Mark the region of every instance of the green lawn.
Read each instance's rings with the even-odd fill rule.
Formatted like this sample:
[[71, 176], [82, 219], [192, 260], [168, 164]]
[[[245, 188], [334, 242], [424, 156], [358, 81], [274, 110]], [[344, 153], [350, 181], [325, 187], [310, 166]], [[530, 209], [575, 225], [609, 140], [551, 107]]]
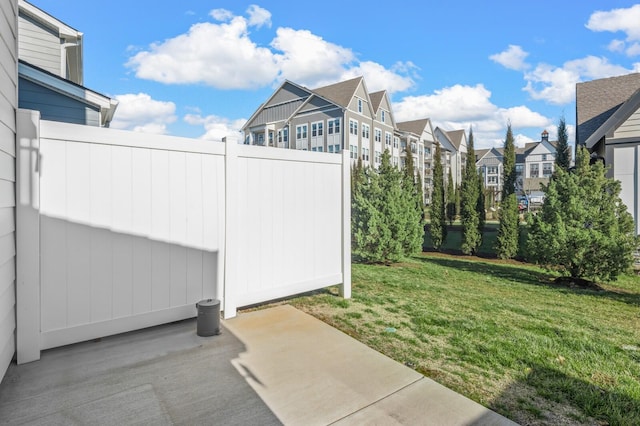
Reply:
[[521, 263], [434, 254], [425, 254], [400, 264], [391, 266], [353, 265], [353, 299], [345, 300], [338, 297], [336, 289], [328, 289], [287, 302], [338, 328], [373, 348], [522, 424], [605, 424], [640, 425], [640, 278], [628, 275], [603, 291], [567, 288], [553, 284], [553, 277], [538, 268]]

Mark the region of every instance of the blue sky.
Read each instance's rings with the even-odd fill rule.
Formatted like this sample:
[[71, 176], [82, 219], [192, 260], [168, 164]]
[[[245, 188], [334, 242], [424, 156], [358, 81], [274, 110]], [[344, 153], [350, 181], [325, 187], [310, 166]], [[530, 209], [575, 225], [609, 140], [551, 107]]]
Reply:
[[138, 0], [99, 2], [72, 0], [30, 0], [36, 6], [84, 33], [85, 86], [121, 100], [112, 127], [215, 140], [236, 133], [261, 103], [267, 99], [285, 78], [311, 88], [362, 75], [370, 91], [386, 89], [390, 94], [397, 122], [427, 117], [448, 131], [473, 126], [476, 147], [501, 146], [510, 121], [518, 144], [539, 139], [546, 128], [554, 139], [559, 118], [564, 114], [573, 140], [575, 120], [575, 83], [640, 71], [640, 5], [630, 1], [490, 1], [424, 2], [401, 0], [390, 2], [339, 1], [305, 2], [266, 1], [258, 2], [184, 0], [167, 2]]

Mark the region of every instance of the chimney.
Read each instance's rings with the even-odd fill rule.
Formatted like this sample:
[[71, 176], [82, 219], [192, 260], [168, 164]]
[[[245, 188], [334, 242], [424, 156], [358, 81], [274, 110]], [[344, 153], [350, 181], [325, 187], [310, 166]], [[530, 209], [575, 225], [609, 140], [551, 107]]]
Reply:
[[544, 130], [541, 135], [541, 141], [546, 141], [548, 142], [549, 133], [545, 130]]

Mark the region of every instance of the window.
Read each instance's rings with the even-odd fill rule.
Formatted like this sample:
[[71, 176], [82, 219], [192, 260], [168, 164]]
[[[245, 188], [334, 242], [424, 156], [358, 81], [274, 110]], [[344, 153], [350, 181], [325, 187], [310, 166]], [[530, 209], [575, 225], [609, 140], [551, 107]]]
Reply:
[[497, 184], [497, 176], [489, 176], [488, 179], [488, 183], [491, 184]]
[[340, 119], [335, 119], [333, 120], [329, 120], [327, 124], [328, 124], [328, 134], [330, 135], [336, 133], [334, 134], [339, 134], [340, 132]]
[[274, 135], [272, 131], [269, 131], [268, 136], [269, 142], [269, 146], [273, 146], [273, 143]]
[[315, 122], [317, 123], [312, 123], [311, 128], [311, 136], [314, 137], [319, 137], [323, 136], [323, 122]]
[[542, 161], [547, 161], [547, 154], [542, 154]]
[[516, 164], [515, 167], [516, 175], [521, 175], [523, 174], [524, 166], [523, 164]]
[[536, 178], [539, 177], [539, 164], [535, 163], [530, 165], [530, 175], [532, 178]]
[[366, 124], [362, 124], [362, 137], [368, 139], [369, 139], [370, 135], [370, 126]]
[[359, 113], [362, 113], [363, 111], [363, 103], [362, 99], [358, 99], [357, 102], [357, 109]]
[[358, 135], [358, 122], [353, 120], [350, 120], [349, 123], [349, 133], [353, 135]]
[[496, 166], [489, 166], [487, 169], [487, 173], [490, 174], [497, 174], [498, 172], [498, 167]]
[[357, 146], [355, 145], [351, 145], [349, 146], [350, 152], [350, 158], [353, 159], [357, 159], [358, 157], [358, 153]]
[[306, 139], [308, 135], [307, 133], [308, 131], [308, 126], [309, 125], [305, 124], [304, 125], [300, 125], [296, 126], [296, 139], [299, 140]]
[[430, 158], [431, 158], [431, 148], [427, 147], [424, 148], [424, 153], [425, 159]]
[[257, 139], [257, 145], [263, 146], [264, 144], [264, 135], [263, 133], [259, 133]]
[[411, 152], [415, 154], [416, 152], [417, 154], [417, 144], [415, 142], [411, 142]]
[[279, 144], [285, 143], [285, 147], [288, 147], [288, 128], [284, 128], [282, 129], [277, 131], [277, 139]]
[[393, 156], [395, 157], [392, 157], [392, 162], [393, 166], [398, 167], [399, 162], [399, 158], [397, 156]]
[[381, 142], [382, 140], [382, 131], [379, 129], [375, 128], [374, 131], [374, 141], [377, 142]]
[[364, 147], [362, 149], [362, 160], [365, 161], [369, 161], [369, 149]]
[[[341, 149], [339, 144], [334, 144], [336, 145], [328, 145], [328, 152], [331, 153], [340, 153]], [[351, 158], [353, 158], [352, 156]]]
[[391, 146], [392, 134], [388, 132], [385, 132], [385, 145], [389, 147]]
[[381, 111], [381, 122], [385, 123], [386, 121], [386, 111], [382, 110]]
[[381, 162], [381, 152], [376, 150], [374, 153], [374, 160], [375, 164], [380, 164]]
[[544, 163], [543, 166], [543, 176], [546, 178], [551, 176], [553, 172], [553, 170], [552, 163]]

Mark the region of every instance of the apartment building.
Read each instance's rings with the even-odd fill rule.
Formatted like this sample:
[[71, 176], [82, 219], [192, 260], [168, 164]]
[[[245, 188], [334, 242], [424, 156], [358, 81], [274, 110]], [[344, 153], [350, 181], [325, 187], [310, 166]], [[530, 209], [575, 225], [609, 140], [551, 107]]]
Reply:
[[[549, 141], [549, 133], [545, 129], [541, 134], [541, 141], [528, 143], [523, 148], [516, 148], [516, 194], [530, 194], [539, 191], [542, 183], [547, 183], [554, 172], [557, 141]], [[476, 168], [482, 177], [485, 188], [492, 190], [497, 194], [497, 201], [502, 190], [504, 176], [503, 163], [503, 148], [486, 149], [476, 150]]]
[[310, 89], [287, 80], [283, 82], [267, 100], [252, 115], [242, 128], [245, 144], [288, 149], [294, 149], [330, 153], [338, 153], [348, 148], [352, 162], [361, 160], [363, 165], [377, 168], [380, 164], [383, 151], [388, 150], [392, 164], [400, 168], [404, 166], [407, 155], [412, 154], [415, 166], [420, 172], [424, 182], [425, 200], [429, 200], [431, 175], [424, 172], [430, 163], [432, 145], [435, 141], [433, 128], [429, 119], [396, 123], [387, 91], [369, 92], [363, 77], [357, 77], [352, 79], [314, 89]]
[[457, 130], [447, 131], [437, 126], [435, 133], [436, 140], [440, 143], [443, 153], [443, 167], [445, 179], [448, 179], [449, 171], [451, 171], [451, 175], [455, 186], [461, 184], [463, 171], [466, 166], [467, 156], [467, 142], [465, 130]]

